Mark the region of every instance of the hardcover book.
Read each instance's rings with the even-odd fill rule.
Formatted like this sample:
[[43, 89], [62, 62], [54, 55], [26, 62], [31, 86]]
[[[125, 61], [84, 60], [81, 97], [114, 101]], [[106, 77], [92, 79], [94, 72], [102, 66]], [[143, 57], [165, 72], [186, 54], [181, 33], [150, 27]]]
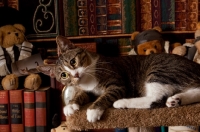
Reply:
[[87, 0], [87, 4], [88, 16], [88, 27], [89, 35], [96, 35], [96, 27], [97, 29], [96, 24], [96, 1], [94, 0]]
[[107, 11], [106, 0], [96, 0], [96, 25], [97, 35], [103, 35], [107, 34]]
[[10, 118], [11, 128], [11, 132], [23, 132], [24, 130], [24, 124], [23, 109], [23, 90], [21, 89], [17, 89], [19, 90], [9, 90], [10, 107]]
[[78, 25], [77, 10], [77, 0], [63, 0], [63, 10], [64, 24], [64, 28], [65, 36], [77, 36], [78, 34]]
[[161, 25], [161, 5], [160, 0], [153, 0], [151, 1], [152, 11], [152, 27], [159, 26]]
[[43, 87], [45, 88], [41, 88], [35, 91], [35, 110], [36, 114], [35, 112], [36, 122], [36, 132], [49, 132], [51, 127], [50, 128], [51, 124], [51, 120], [50, 117], [51, 117], [49, 112], [50, 110], [50, 87]]
[[121, 11], [122, 13], [122, 0], [107, 0], [107, 34], [118, 34], [122, 33], [122, 16], [120, 15], [122, 15]]
[[187, 3], [186, 5], [186, 0], [175, 0], [175, 30], [182, 31], [186, 31], [186, 24], [187, 26], [186, 19], [186, 7]]
[[175, 29], [175, 1], [173, 0], [161, 0], [161, 10], [162, 8], [161, 15], [161, 25], [162, 31], [174, 31]]
[[88, 26], [88, 12], [87, 5], [88, 7], [87, 2], [87, 0], [77, 0], [78, 12], [78, 24], [79, 30], [78, 28], [79, 32], [79, 35], [89, 35]]
[[25, 132], [35, 132], [35, 94], [34, 90], [26, 89], [25, 89], [23, 93], [24, 103], [24, 126]]
[[143, 31], [149, 29], [153, 28], [152, 27], [152, 13], [151, 4], [151, 0], [140, 0], [141, 12], [140, 11], [141, 19], [141, 30]]
[[9, 91], [5, 90], [0, 90], [0, 132], [10, 132], [10, 128], [9, 115], [10, 117], [9, 112]]
[[187, 3], [187, 7], [186, 14], [187, 12], [186, 17], [186, 24], [187, 22], [186, 26], [186, 30], [189, 31], [194, 31], [196, 30], [196, 26], [198, 22], [198, 8], [199, 8], [198, 5], [198, 0], [188, 0]]

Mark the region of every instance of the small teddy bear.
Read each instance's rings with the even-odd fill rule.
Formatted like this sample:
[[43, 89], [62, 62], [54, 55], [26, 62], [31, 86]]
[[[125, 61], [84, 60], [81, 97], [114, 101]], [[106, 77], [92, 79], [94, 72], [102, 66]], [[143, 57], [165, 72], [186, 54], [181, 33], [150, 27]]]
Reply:
[[165, 52], [165, 42], [163, 38], [161, 33], [160, 32], [162, 31], [160, 27], [155, 27], [152, 29], [147, 30], [140, 32], [142, 33], [137, 32], [137, 31], [132, 33], [131, 38], [133, 46], [133, 49], [129, 52], [129, 56], [131, 54], [145, 55], [148, 55], [154, 53], [160, 53]]
[[[2, 81], [2, 85], [3, 89], [7, 90], [16, 89], [11, 86], [5, 85], [4, 84], [3, 86], [4, 82], [9, 82], [7, 81], [13, 82], [17, 80], [18, 76], [15, 75], [9, 76], [8, 75], [12, 74], [13, 70], [11, 65], [15, 62], [30, 57], [32, 54], [33, 45], [25, 40], [25, 34], [24, 36], [25, 31], [25, 27], [21, 24], [15, 24], [13, 25], [5, 25], [0, 27], [0, 78]], [[38, 75], [35, 75], [31, 74], [28, 80], [26, 79], [24, 83], [25, 84], [25, 88], [34, 89], [38, 89], [41, 83], [41, 79]], [[40, 81], [37, 82], [37, 87], [35, 87], [35, 80], [40, 80]], [[5, 80], [4, 78], [5, 76]]]

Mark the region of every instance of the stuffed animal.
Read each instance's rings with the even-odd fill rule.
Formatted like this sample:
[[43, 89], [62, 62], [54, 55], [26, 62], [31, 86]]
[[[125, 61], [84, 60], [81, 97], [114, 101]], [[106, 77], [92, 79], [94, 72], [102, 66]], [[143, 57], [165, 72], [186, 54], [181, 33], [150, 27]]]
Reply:
[[78, 132], [80, 131], [70, 130], [68, 129], [64, 121], [63, 123], [62, 121], [61, 125], [56, 128], [53, 128], [52, 127], [51, 132]]
[[[7, 90], [16, 89], [16, 86], [14, 87], [8, 85], [4, 85], [4, 82], [8, 82], [12, 80], [17, 80], [18, 76], [10, 75], [13, 72], [11, 66], [14, 62], [30, 57], [32, 54], [33, 45], [25, 40], [25, 34], [24, 36], [25, 31], [25, 27], [21, 24], [15, 24], [13, 25], [5, 25], [0, 27], [0, 76], [2, 80], [2, 85], [3, 89]], [[24, 83], [25, 88], [34, 89], [38, 89], [41, 83], [41, 79], [39, 76], [31, 74], [30, 77], [27, 78]], [[28, 72], [27, 70], [26, 74]]]
[[[160, 53], [165, 52], [166, 48], [165, 47], [165, 42], [160, 32], [161, 32], [161, 28], [159, 27], [155, 27], [152, 29], [147, 30], [140, 32], [142, 33], [137, 32], [137, 31], [132, 33], [131, 38], [132, 43], [133, 45], [133, 49], [129, 52], [129, 56], [131, 54], [145, 55], [148, 55], [154, 53]], [[170, 44], [166, 44], [167, 48], [169, 45]]]

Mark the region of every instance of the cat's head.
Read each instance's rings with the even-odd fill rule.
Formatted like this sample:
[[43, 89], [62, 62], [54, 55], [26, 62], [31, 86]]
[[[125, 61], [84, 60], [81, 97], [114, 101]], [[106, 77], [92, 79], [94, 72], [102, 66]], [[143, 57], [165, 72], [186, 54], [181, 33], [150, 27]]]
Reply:
[[72, 82], [71, 77], [72, 76], [68, 73], [70, 72], [68, 72], [61, 67], [63, 66], [56, 64], [55, 66], [54, 64], [52, 65], [48, 64], [50, 65], [41, 65], [37, 67], [37, 70], [41, 72], [46, 75], [50, 76], [52, 78], [56, 78], [56, 80], [66, 86], [72, 85], [71, 84], [71, 80]]
[[87, 50], [77, 47], [69, 40], [65, 37], [61, 36], [57, 36], [56, 41], [60, 52], [59, 59], [58, 57], [60, 63], [62, 64], [64, 69], [70, 73], [74, 79], [78, 81], [82, 76], [82, 75], [86, 73], [87, 67], [91, 66], [93, 64], [94, 60], [94, 56], [91, 56], [91, 55]]

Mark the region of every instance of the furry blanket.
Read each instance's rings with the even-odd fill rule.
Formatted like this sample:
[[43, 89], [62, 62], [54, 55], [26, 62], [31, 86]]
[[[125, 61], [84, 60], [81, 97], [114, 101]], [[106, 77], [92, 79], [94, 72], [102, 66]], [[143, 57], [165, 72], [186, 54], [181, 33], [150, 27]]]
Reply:
[[106, 110], [100, 120], [94, 123], [89, 123], [86, 118], [86, 110], [88, 106], [88, 105], [82, 107], [80, 111], [77, 111], [74, 115], [67, 117], [66, 118], [66, 124], [70, 129], [79, 130], [97, 129], [114, 128], [123, 128], [139, 126], [153, 127], [156, 126], [182, 126], [188, 125], [199, 126], [200, 124], [200, 103], [196, 103], [198, 104], [195, 104], [173, 108], [169, 108], [167, 107], [163, 108], [149, 109], [120, 109], [110, 108]]

